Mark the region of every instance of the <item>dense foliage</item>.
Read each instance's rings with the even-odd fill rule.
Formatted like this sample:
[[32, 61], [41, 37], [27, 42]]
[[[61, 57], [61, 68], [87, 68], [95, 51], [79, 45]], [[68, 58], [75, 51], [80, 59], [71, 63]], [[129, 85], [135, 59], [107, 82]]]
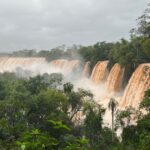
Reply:
[[[29, 150], [50, 150], [54, 149], [59, 150], [84, 150], [93, 149], [97, 150], [106, 146], [109, 150], [113, 145], [108, 145], [111, 141], [111, 130], [107, 128], [102, 128], [103, 120], [102, 118], [104, 113], [104, 109], [93, 101], [93, 95], [88, 91], [81, 89], [75, 92], [71, 83], [61, 84], [60, 74], [53, 74], [51, 75], [45, 74], [42, 76], [38, 76], [27, 79], [23, 78], [18, 78], [12, 73], [5, 73], [0, 75], [0, 93], [1, 91], [0, 101], [0, 149]], [[85, 120], [81, 119], [85, 115]]]
[[[112, 130], [103, 124], [103, 117], [105, 113], [105, 109], [100, 105], [96, 104], [93, 99], [93, 94], [88, 91], [81, 89], [74, 91], [73, 85], [69, 83], [62, 84], [62, 76], [60, 79], [60, 74], [54, 74], [50, 75], [46, 74], [42, 76], [38, 76], [27, 79], [23, 78], [18, 78], [14, 73], [5, 73], [0, 75], [0, 145], [0, 149], [5, 150], [78, 150], [97, 150], [101, 149], [110, 150], [124, 150], [128, 149], [133, 150], [150, 150], [150, 89], [145, 93], [145, 97], [140, 106], [141, 109], [145, 109], [147, 113], [144, 115], [139, 112], [141, 111], [136, 111], [132, 108], [128, 108], [123, 111], [115, 111], [117, 107], [115, 100], [111, 99], [108, 107], [109, 107], [112, 113]], [[119, 140], [115, 133], [118, 128], [122, 129], [121, 137], [122, 141]], [[133, 116], [137, 118], [137, 125], [130, 124]]]

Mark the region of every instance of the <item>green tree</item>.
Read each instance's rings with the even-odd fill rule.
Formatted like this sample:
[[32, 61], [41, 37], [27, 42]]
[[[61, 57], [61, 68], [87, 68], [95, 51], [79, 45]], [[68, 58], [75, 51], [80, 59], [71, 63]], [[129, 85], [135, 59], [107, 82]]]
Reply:
[[65, 83], [63, 86], [65, 94], [66, 93], [71, 93], [73, 89], [73, 84], [72, 84], [69, 82]]
[[118, 102], [113, 98], [111, 98], [108, 104], [108, 108], [111, 110], [112, 122], [112, 141], [114, 141], [114, 114], [117, 108]]
[[84, 105], [84, 111], [83, 111], [85, 115], [86, 116], [84, 121], [85, 133], [86, 136], [89, 140], [90, 145], [91, 149], [96, 150], [100, 149], [101, 145], [100, 142], [102, 139], [102, 133], [101, 135], [102, 129], [102, 125], [103, 121], [102, 117], [104, 114], [105, 110], [100, 106], [92, 102], [86, 102]]
[[32, 95], [37, 94], [42, 90], [46, 90], [47, 88], [47, 82], [46, 84], [43, 77], [38, 75], [39, 76], [34, 77], [30, 77], [30, 79], [25, 81], [27, 82], [24, 83], [24, 84], [28, 91], [30, 91]]
[[144, 99], [140, 104], [140, 108], [142, 109], [144, 109], [149, 112], [147, 113], [150, 113], [150, 89], [148, 89], [145, 93]]

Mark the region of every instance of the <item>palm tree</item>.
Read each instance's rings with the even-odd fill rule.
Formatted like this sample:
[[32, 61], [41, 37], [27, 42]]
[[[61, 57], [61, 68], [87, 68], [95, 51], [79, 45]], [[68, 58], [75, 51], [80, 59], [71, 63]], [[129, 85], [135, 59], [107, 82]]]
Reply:
[[114, 98], [111, 98], [108, 104], [108, 108], [111, 110], [112, 120], [112, 142], [113, 140], [114, 136], [113, 138], [114, 130], [114, 113], [116, 110], [118, 103]]

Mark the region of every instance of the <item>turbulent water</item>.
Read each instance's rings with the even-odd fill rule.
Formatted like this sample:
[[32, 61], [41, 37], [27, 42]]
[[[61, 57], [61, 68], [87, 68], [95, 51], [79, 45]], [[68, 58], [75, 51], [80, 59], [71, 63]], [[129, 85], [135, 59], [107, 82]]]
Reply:
[[90, 62], [88, 62], [90, 61], [86, 62], [83, 69], [82, 74], [83, 77], [89, 77], [90, 75]]
[[60, 70], [60, 72], [66, 75], [67, 74], [74, 72], [78, 72], [78, 70], [80, 67], [80, 61], [78, 60], [71, 60], [61, 59], [57, 59], [59, 60], [55, 60], [50, 62], [50, 68], [53, 67], [51, 68], [56, 68]]
[[19, 67], [28, 69], [33, 66], [41, 64], [45, 64], [46, 62], [44, 58], [31, 58], [33, 57], [29, 58], [25, 58], [13, 57], [1, 57], [0, 60], [0, 72], [4, 72], [9, 71], [9, 72], [13, 71], [17, 68]]
[[[144, 64], [139, 65], [131, 77], [125, 89], [125, 91], [122, 91], [121, 85], [122, 85], [124, 74], [124, 68], [121, 68], [121, 66], [117, 64], [114, 65], [109, 73], [108, 77], [107, 78], [106, 67], [108, 62], [104, 61], [105, 62], [98, 62], [95, 66], [93, 70], [91, 79], [92, 79], [94, 83], [99, 83], [97, 88], [94, 86], [92, 86], [94, 94], [96, 94], [97, 95], [96, 100], [98, 103], [104, 105], [102, 106], [106, 108], [106, 111], [104, 118], [104, 123], [107, 125], [109, 125], [111, 118], [111, 113], [107, 108], [108, 108], [108, 104], [111, 97], [115, 98], [118, 101], [119, 105], [118, 109], [123, 109], [129, 106], [133, 106], [132, 107], [137, 109], [144, 96], [146, 90], [150, 88], [150, 63]], [[103, 79], [105, 78], [104, 82], [102, 83], [98, 82], [101, 80], [99, 79]]]
[[[133, 106], [131, 107], [137, 108], [142, 100], [144, 96], [145, 91], [150, 88], [150, 63], [144, 64], [139, 65], [135, 71], [132, 75], [123, 93], [123, 95], [121, 95], [120, 91], [123, 89], [121, 88], [122, 84], [124, 75], [124, 70], [126, 69], [122, 68], [119, 64], [116, 64], [114, 65], [109, 73], [108, 78], [106, 73], [108, 61], [104, 61], [102, 62], [98, 62], [95, 66], [92, 73], [91, 78], [94, 83], [99, 83], [100, 86], [101, 84], [99, 81], [105, 78], [104, 83], [105, 81], [105, 85], [103, 85], [103, 91], [105, 94], [106, 95], [100, 98], [104, 99], [106, 99], [101, 102], [107, 105], [108, 101], [109, 98], [112, 97], [116, 98], [118, 100], [120, 108], [124, 108], [128, 106]], [[111, 92], [115, 93], [113, 96], [111, 93]], [[98, 92], [101, 93], [101, 91]]]
[[121, 104], [120, 104], [122, 108], [126, 107], [127, 106], [138, 107], [140, 102], [141, 102], [144, 96], [145, 91], [150, 88], [150, 63], [146, 63], [148, 64], [143, 64], [139, 65], [137, 69], [135, 71], [130, 79], [128, 84], [126, 88], [122, 99], [121, 100]]
[[[109, 73], [107, 68], [108, 64], [108, 61], [99, 61], [95, 66], [90, 77], [90, 73], [89, 62], [85, 63], [84, 67], [80, 70], [81, 66], [80, 64], [81, 64], [79, 60], [72, 60], [60, 59], [49, 62], [46, 61], [45, 58], [39, 57], [31, 57], [27, 58], [19, 57], [0, 57], [0, 72], [2, 73], [7, 71], [10, 72], [14, 72], [18, 73], [23, 72], [19, 70], [27, 70], [31, 72], [32, 72], [32, 76], [39, 74], [48, 73], [61, 73], [65, 76], [67, 76], [71, 74], [70, 82], [74, 83], [76, 88], [80, 87], [89, 90], [91, 90], [94, 94], [96, 98], [96, 101], [102, 104], [106, 107], [111, 96], [115, 97], [118, 101], [121, 108], [126, 108], [124, 107], [129, 106], [138, 107], [138, 106], [142, 99], [146, 90], [150, 88], [150, 63], [144, 64], [139, 65], [131, 77], [125, 90], [123, 95], [121, 95], [121, 87], [123, 79], [124, 73], [124, 68], [122, 68], [119, 64], [115, 64], [110, 71]], [[78, 77], [78, 78], [74, 80], [72, 76]], [[79, 74], [79, 70], [80, 72], [80, 76], [77, 76], [77, 71]]]
[[107, 61], [99, 61], [95, 66], [92, 72], [91, 79], [94, 83], [99, 84], [101, 82], [106, 80], [108, 73], [108, 71], [107, 66], [109, 62]]
[[124, 68], [122, 68], [119, 64], [115, 64], [112, 68], [107, 79], [106, 86], [108, 91], [111, 92], [117, 92], [121, 90], [123, 80], [124, 72]]
[[63, 75], [68, 75], [70, 73], [74, 70], [78, 70], [80, 62], [81, 61], [75, 60], [68, 60], [62, 59], [56, 60], [49, 62], [47, 62], [45, 58], [39, 57], [28, 57], [30, 58], [24, 57], [0, 57], [0, 72], [2, 73], [7, 71], [8, 72], [19, 72], [19, 69], [31, 71], [33, 76], [38, 74], [49, 73], [57, 73], [59, 72], [65, 74]]

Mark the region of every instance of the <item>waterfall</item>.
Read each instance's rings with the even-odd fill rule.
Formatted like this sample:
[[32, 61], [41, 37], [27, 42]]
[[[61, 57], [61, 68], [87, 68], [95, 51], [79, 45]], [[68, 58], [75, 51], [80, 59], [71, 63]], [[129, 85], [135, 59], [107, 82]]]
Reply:
[[93, 82], [97, 84], [103, 81], [107, 78], [108, 74], [108, 68], [107, 70], [108, 61], [99, 61], [95, 66], [92, 72], [91, 79]]
[[88, 62], [90, 61], [86, 62], [83, 69], [82, 74], [83, 77], [89, 77], [90, 75], [90, 62]]
[[125, 69], [120, 66], [119, 64], [115, 64], [112, 68], [107, 79], [106, 86], [108, 91], [111, 92], [117, 92], [121, 89], [123, 80], [124, 72]]
[[145, 63], [147, 64], [142, 64], [138, 66], [134, 73], [132, 75], [124, 92], [124, 94], [121, 100], [120, 105], [123, 109], [124, 108], [127, 106], [134, 106], [132, 107], [136, 108], [140, 105], [139, 104], [142, 100], [144, 96], [145, 91], [150, 88], [150, 63]]
[[36, 57], [28, 57], [30, 58], [22, 57], [0, 57], [0, 72], [7, 72], [5, 71], [11, 72], [15, 71], [17, 67], [18, 68], [19, 67], [25, 69], [29, 68], [35, 65], [45, 64], [46, 62], [45, 58], [39, 57], [40, 58]]
[[44, 57], [0, 57], [0, 71], [1, 73], [6, 72], [17, 72], [15, 71], [19, 68], [26, 70], [30, 70], [28, 71], [34, 72], [34, 75], [38, 74], [49, 73], [61, 73], [66, 75], [67, 74], [74, 72], [79, 69], [80, 61], [78, 60], [70, 60], [60, 59], [49, 62], [48, 63]]
[[56, 68], [61, 70], [65, 73], [64, 74], [68, 73], [67, 74], [74, 72], [77, 72], [80, 66], [80, 61], [78, 60], [70, 60], [62, 59], [58, 59], [50, 62], [50, 67], [56, 67]]

